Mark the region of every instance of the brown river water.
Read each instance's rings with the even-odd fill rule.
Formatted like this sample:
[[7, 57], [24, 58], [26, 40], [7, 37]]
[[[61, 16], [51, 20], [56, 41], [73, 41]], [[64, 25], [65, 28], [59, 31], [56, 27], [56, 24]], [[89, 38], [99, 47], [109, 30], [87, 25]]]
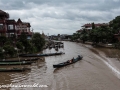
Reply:
[[[0, 72], [0, 85], [6, 85], [10, 84], [15, 85], [32, 85], [37, 84], [45, 86], [46, 87], [14, 87], [4, 88], [0, 88], [0, 90], [120, 90], [120, 60], [119, 62], [120, 51], [115, 49], [103, 48], [97, 48], [90, 46], [92, 45], [87, 45], [73, 42], [65, 41], [64, 44], [64, 48], [59, 49], [59, 51], [62, 51], [66, 53], [64, 55], [56, 56], [45, 57], [44, 60], [40, 60], [35, 63], [34, 64], [25, 66], [31, 68], [31, 70], [30, 71], [22, 72], [8, 72]], [[83, 59], [82, 60], [68, 66], [63, 67], [58, 69], [54, 69], [53, 66], [53, 64], [57, 64], [70, 59], [74, 57], [75, 59], [77, 56], [78, 55], [82, 55], [83, 57]], [[53, 49], [49, 50], [50, 49], [47, 49], [42, 52], [44, 53], [48, 53], [57, 52]], [[1, 67], [8, 67], [8, 66], [0, 66]], [[13, 67], [14, 66], [10, 66], [9, 67]]]

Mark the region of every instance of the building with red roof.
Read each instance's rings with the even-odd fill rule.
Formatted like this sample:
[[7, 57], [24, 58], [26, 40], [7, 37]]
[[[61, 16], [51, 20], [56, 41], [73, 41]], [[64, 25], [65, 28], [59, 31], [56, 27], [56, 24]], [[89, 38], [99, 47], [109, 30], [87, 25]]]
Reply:
[[[92, 23], [87, 23], [89, 24], [85, 24], [82, 26], [80, 26], [84, 29], [91, 30], [92, 28]], [[108, 23], [97, 23], [99, 24], [94, 24], [96, 28], [97, 27], [104, 26], [108, 26]]]
[[7, 37], [12, 37], [14, 34], [17, 38], [18, 37], [20, 36], [22, 32], [26, 33], [26, 34], [29, 40], [31, 38], [32, 34], [31, 30], [30, 32], [30, 27], [31, 27], [30, 23], [26, 22], [22, 22], [20, 18], [19, 18], [17, 22], [13, 19], [9, 19], [9, 14], [1, 10], [0, 11], [0, 36], [3, 35], [5, 35]]
[[10, 37], [14, 34], [16, 34], [16, 21], [13, 19], [9, 19], [9, 14], [1, 10], [0, 11], [0, 35], [5, 35], [6, 37]]
[[30, 23], [26, 22], [22, 22], [20, 18], [19, 18], [16, 25], [17, 33], [18, 38], [21, 34], [23, 32], [26, 34], [28, 39], [30, 39], [32, 37], [32, 33], [34, 33], [30, 31], [30, 27], [31, 27]]

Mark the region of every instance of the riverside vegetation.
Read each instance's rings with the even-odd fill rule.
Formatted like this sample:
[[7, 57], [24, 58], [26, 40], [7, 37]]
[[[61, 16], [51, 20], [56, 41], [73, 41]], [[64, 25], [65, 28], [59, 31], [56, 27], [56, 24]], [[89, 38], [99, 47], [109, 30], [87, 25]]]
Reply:
[[120, 49], [120, 43], [117, 38], [116, 39], [114, 35], [116, 34], [120, 34], [120, 16], [117, 16], [116, 18], [110, 21], [108, 26], [102, 25], [104, 26], [99, 27], [95, 27], [94, 23], [92, 23], [92, 30], [88, 31], [85, 29], [84, 28], [81, 32], [77, 33], [74, 33], [71, 38], [72, 41], [75, 41], [80, 40], [84, 43], [87, 41], [93, 42], [92, 43], [97, 45], [99, 42], [104, 43], [102, 44], [109, 43], [115, 44], [114, 45], [115, 47]]
[[16, 38], [14, 34], [11, 38], [8, 38], [5, 36], [4, 35], [0, 36], [0, 57], [1, 59], [11, 57], [17, 57], [17, 53], [19, 52], [20, 53], [35, 53], [40, 52], [43, 48], [43, 47], [45, 44], [45, 40], [40, 33], [35, 33], [33, 34], [31, 39], [27, 39], [27, 37], [25, 33], [23, 32], [20, 37]]

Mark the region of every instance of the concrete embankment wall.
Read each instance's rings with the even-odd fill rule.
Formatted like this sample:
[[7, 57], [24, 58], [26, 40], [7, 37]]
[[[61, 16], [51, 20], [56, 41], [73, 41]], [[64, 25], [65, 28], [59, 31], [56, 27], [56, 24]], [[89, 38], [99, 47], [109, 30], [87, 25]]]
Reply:
[[[108, 44], [98, 43], [97, 46], [109, 48], [114, 48], [114, 45], [112, 44]], [[94, 43], [90, 42], [86, 41], [88, 42], [83, 43], [86, 44], [92, 45]], [[81, 41], [77, 41], [81, 43], [83, 42]]]

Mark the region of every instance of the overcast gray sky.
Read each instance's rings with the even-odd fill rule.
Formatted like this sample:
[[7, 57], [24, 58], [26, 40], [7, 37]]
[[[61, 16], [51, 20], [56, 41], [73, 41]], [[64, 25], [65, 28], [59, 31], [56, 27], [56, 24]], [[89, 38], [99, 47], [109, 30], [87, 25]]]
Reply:
[[106, 23], [115, 18], [115, 17], [120, 15], [120, 0], [0, 0], [0, 9], [6, 11], [4, 12], [8, 12], [10, 15], [10, 19], [14, 19], [17, 20], [18, 18], [22, 18], [20, 19], [25, 22], [30, 22], [32, 27], [31, 26], [31, 30], [33, 27], [34, 31], [34, 32], [38, 32], [42, 33], [42, 31], [46, 34], [52, 35], [55, 34], [57, 35], [58, 33], [61, 34], [71, 34], [75, 32], [81, 28], [81, 26], [87, 23], [93, 23], [91, 22], [98, 23]]

